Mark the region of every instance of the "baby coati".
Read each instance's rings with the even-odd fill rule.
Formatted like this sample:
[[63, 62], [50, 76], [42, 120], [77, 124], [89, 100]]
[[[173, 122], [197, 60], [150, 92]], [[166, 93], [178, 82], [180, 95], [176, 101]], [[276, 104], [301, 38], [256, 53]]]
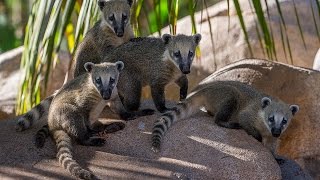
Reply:
[[140, 105], [141, 91], [142, 87], [149, 85], [151, 88], [151, 93], [156, 107], [158, 111], [163, 112], [169, 109], [165, 105], [165, 101], [164, 90], [166, 85], [171, 82], [176, 82], [180, 87], [180, 99], [185, 99], [188, 88], [188, 82], [186, 74], [190, 73], [190, 69], [195, 55], [195, 50], [201, 39], [201, 35], [197, 34], [192, 36], [180, 35], [173, 36], [166, 34], [159, 38], [149, 38], [151, 37], [133, 39], [129, 42], [124, 44], [113, 50], [108, 54], [104, 60], [106, 62], [115, 62], [116, 59], [121, 59], [126, 65], [126, 67], [120, 75], [118, 86], [118, 92], [125, 109], [129, 111], [137, 111]]
[[[95, 63], [99, 63], [108, 52], [112, 49], [128, 41], [134, 37], [132, 28], [130, 24], [130, 11], [133, 0], [99, 0], [98, 2], [101, 12], [101, 19], [90, 29], [77, 49], [75, 54], [75, 58], [76, 63], [74, 69], [74, 77], [78, 77], [79, 73], [78, 69], [81, 69], [82, 72], [85, 72], [84, 68], [84, 64], [89, 61]], [[22, 131], [31, 127], [34, 123], [38, 121], [42, 118], [45, 119], [50, 105], [52, 100], [55, 95], [53, 94], [45, 99], [39, 104], [23, 115], [19, 118], [16, 127], [16, 131]]]
[[53, 99], [48, 114], [48, 125], [49, 131], [57, 146], [57, 156], [59, 163], [75, 177], [83, 179], [95, 179], [96, 177], [90, 172], [84, 169], [74, 160], [72, 150], [72, 141], [74, 140], [82, 145], [89, 146], [101, 146], [105, 143], [105, 139], [93, 136], [98, 132], [91, 128], [91, 124], [90, 122], [98, 119], [100, 113], [105, 105], [116, 97], [117, 97], [117, 90], [116, 86], [119, 78], [119, 72], [123, 69], [124, 65], [121, 61], [114, 63], [107, 63], [95, 64], [88, 62], [84, 65], [87, 72], [84, 74], [70, 81], [62, 87]]
[[200, 108], [205, 108], [205, 109], [209, 115], [213, 116], [215, 123], [222, 127], [231, 128], [242, 128], [256, 139], [264, 144], [273, 154], [277, 159], [276, 151], [278, 140], [277, 138], [286, 130], [292, 118], [299, 110], [299, 106], [295, 105], [288, 105], [280, 100], [271, 97], [263, 93], [262, 93], [250, 86], [236, 81], [216, 81], [204, 85], [200, 85], [188, 95], [185, 101], [180, 104], [174, 110], [164, 114], [155, 122], [152, 134], [152, 147], [153, 151], [158, 152], [160, 148], [161, 141], [166, 132], [171, 125], [178, 120], [187, 118], [200, 110]]

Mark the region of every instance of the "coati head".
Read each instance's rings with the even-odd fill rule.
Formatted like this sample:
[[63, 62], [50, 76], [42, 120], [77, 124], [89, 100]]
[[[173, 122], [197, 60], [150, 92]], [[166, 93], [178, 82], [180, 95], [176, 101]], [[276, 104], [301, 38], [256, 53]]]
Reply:
[[102, 13], [101, 16], [102, 23], [105, 23], [109, 28], [113, 30], [115, 34], [119, 37], [123, 37], [125, 28], [130, 24], [130, 9], [133, 2], [133, 0], [98, 0], [98, 4]]
[[84, 66], [87, 72], [90, 73], [92, 82], [94, 85], [96, 89], [100, 94], [103, 99], [106, 100], [110, 99], [112, 95], [112, 93], [118, 82], [119, 75], [120, 71], [124, 68], [124, 64], [122, 61], [118, 61], [115, 63], [107, 63], [107, 62], [99, 64], [94, 64], [91, 62], [86, 62]]
[[264, 114], [264, 122], [273, 137], [278, 137], [282, 134], [281, 133], [285, 131], [294, 115], [299, 111], [299, 106], [297, 105], [290, 105], [290, 106], [280, 101], [275, 100], [273, 101], [269, 98], [264, 96], [261, 100], [261, 104]]
[[190, 72], [191, 65], [193, 61], [195, 54], [195, 50], [201, 39], [201, 35], [200, 34], [196, 34], [192, 36], [188, 36], [180, 34], [181, 35], [172, 36], [168, 34], [163, 34], [162, 38], [166, 46], [167, 52], [168, 53], [170, 58], [169, 59], [180, 69], [183, 74], [189, 74]]

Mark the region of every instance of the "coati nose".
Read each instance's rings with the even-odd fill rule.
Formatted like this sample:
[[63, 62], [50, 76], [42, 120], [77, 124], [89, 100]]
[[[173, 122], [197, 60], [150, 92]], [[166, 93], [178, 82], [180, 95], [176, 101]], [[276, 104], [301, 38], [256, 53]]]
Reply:
[[119, 37], [123, 37], [124, 33], [124, 31], [120, 29], [119, 28], [117, 32], [116, 30], [116, 35]]
[[184, 74], [189, 74], [190, 72], [190, 68], [188, 67], [182, 67], [184, 68], [180, 68], [181, 72]]
[[105, 100], [109, 100], [111, 96], [111, 94], [110, 90], [104, 90], [106, 91], [102, 91], [101, 94], [102, 98]]
[[271, 132], [273, 136], [274, 137], [279, 137], [281, 134], [281, 129], [277, 129], [273, 128], [272, 127]]

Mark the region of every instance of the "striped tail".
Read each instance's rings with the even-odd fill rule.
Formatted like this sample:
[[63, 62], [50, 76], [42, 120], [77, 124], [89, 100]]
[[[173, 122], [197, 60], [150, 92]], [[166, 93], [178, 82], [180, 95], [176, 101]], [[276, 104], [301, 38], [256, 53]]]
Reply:
[[50, 105], [55, 95], [56, 94], [53, 94], [42, 101], [37, 105], [29, 111], [20, 117], [19, 117], [18, 121], [16, 125], [16, 131], [23, 131], [31, 127], [35, 122], [39, 121], [42, 117], [48, 113]]
[[39, 131], [38, 130], [35, 136], [34, 143], [37, 148], [42, 148], [44, 146], [46, 138], [50, 135], [49, 129], [48, 125], [44, 125]]
[[57, 157], [60, 164], [74, 176], [80, 179], [85, 179], [89, 180], [94, 179], [98, 179], [97, 177], [87, 170], [83, 169], [73, 158], [72, 154], [72, 142], [70, 137], [67, 133], [62, 130], [58, 130], [53, 132], [53, 137], [56, 143], [57, 149]]
[[200, 109], [191, 103], [188, 103], [187, 101], [180, 104], [178, 104], [176, 108], [172, 111], [164, 113], [155, 123], [153, 128], [152, 137], [152, 150], [156, 153], [160, 151], [161, 140], [162, 140], [165, 134], [172, 125], [178, 120], [184, 119], [187, 118], [192, 115]]

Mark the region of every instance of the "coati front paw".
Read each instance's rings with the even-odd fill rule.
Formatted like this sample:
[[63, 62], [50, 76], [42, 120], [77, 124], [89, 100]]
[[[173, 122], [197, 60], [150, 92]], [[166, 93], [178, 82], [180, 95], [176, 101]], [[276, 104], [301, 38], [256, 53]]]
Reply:
[[178, 100], [182, 101], [185, 100], [187, 96], [187, 92], [183, 93], [185, 92], [180, 92], [180, 99]]
[[104, 132], [107, 133], [113, 133], [121, 130], [125, 128], [125, 123], [121, 122], [113, 122], [113, 123], [106, 125], [105, 128]]
[[94, 146], [103, 146], [106, 142], [106, 140], [102, 138], [94, 137], [96, 138], [90, 138], [90, 142], [89, 145]]
[[279, 165], [281, 165], [285, 163], [285, 159], [284, 159], [280, 157], [276, 157], [275, 159]]
[[155, 112], [155, 110], [151, 109], [143, 109], [139, 111], [137, 115], [140, 116], [144, 116], [153, 115]]
[[168, 108], [164, 107], [166, 108], [161, 108], [163, 109], [159, 110], [160, 113], [164, 113], [170, 111], [176, 111], [177, 108], [176, 107]]

